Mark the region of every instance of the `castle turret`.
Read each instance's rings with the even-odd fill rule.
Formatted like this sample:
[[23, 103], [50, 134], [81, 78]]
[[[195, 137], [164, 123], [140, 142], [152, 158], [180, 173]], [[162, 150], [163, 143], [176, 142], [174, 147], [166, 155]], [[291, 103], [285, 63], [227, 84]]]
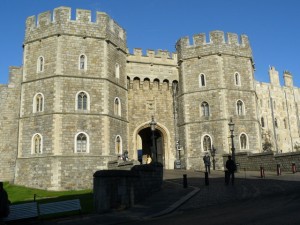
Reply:
[[[185, 140], [184, 146], [187, 165], [196, 168], [200, 168], [204, 164], [198, 159], [207, 152], [209, 153], [214, 146], [219, 154], [230, 153], [230, 148], [231, 144], [228, 140], [229, 132], [228, 126], [229, 118], [232, 117], [236, 125], [235, 136], [235, 142], [237, 146], [237, 151], [243, 151], [249, 149], [256, 150], [260, 147], [258, 132], [259, 129], [256, 112], [256, 102], [254, 86], [254, 67], [251, 48], [247, 36], [243, 34], [239, 41], [238, 34], [228, 33], [225, 39], [223, 31], [214, 31], [209, 33], [209, 41], [206, 41], [206, 34], [194, 35], [192, 44], [190, 44], [188, 37], [181, 38], [176, 45], [178, 56], [180, 88], [179, 99], [179, 130], [181, 139]], [[219, 168], [223, 168], [220, 163]]]
[[[72, 184], [72, 180], [77, 176], [81, 177], [75, 188], [87, 188], [91, 187], [93, 171], [86, 168], [102, 169], [107, 168], [106, 163], [112, 158], [122, 153], [127, 147], [128, 128], [126, 62], [127, 51], [125, 30], [121, 27], [104, 12], [96, 12], [96, 22], [91, 21], [91, 12], [88, 10], [76, 9], [76, 20], [71, 20], [71, 9], [66, 7], [55, 8], [52, 16], [50, 11], [39, 14], [37, 20], [32, 16], [26, 20], [26, 33], [24, 43], [24, 67], [21, 100], [18, 160], [17, 164], [22, 170], [17, 169], [16, 180], [18, 184], [50, 189], [69, 188]], [[32, 161], [37, 162], [40, 173], [34, 173]], [[67, 171], [66, 167], [73, 167], [72, 175]], [[33, 184], [28, 181], [39, 180], [40, 184]], [[80, 165], [77, 158], [81, 156]]]
[[293, 77], [291, 73], [289, 71], [285, 70], [283, 75], [284, 79], [284, 85], [287, 87], [293, 87]]
[[269, 73], [270, 81], [271, 85], [276, 86], [280, 86], [279, 74], [277, 70], [276, 71], [275, 66], [274, 68], [273, 66], [269, 68]]

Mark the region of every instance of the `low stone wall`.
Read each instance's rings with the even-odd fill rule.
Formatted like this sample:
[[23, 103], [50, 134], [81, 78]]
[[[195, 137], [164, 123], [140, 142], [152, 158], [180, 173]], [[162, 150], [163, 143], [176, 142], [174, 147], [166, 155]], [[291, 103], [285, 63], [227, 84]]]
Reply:
[[[239, 152], [241, 153], [236, 153], [236, 163], [238, 163], [239, 164], [238, 169], [255, 171], [259, 171], [261, 166], [264, 167], [265, 172], [266, 171], [277, 171], [277, 164], [279, 164], [282, 172], [291, 172], [292, 170], [292, 163], [295, 163], [296, 167], [300, 172], [300, 152], [284, 153], [279, 154], [275, 154], [272, 152], [261, 153], [251, 154], [244, 152]], [[228, 154], [224, 155], [223, 154], [223, 158], [224, 168], [225, 168], [226, 161], [228, 156]]]
[[94, 186], [93, 190], [94, 196], [94, 208], [97, 213], [101, 213], [109, 211], [112, 209], [117, 209], [128, 208], [139, 201], [143, 200], [152, 193], [161, 189], [163, 178], [163, 166], [160, 164], [150, 164], [148, 165], [138, 165], [133, 167], [130, 171], [126, 170], [105, 170], [97, 171], [94, 175]]

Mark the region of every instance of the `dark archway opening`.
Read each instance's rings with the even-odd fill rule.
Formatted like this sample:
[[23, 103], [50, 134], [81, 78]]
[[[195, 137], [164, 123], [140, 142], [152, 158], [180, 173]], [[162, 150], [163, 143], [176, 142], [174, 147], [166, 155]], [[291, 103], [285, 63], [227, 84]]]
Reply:
[[[141, 137], [142, 141], [142, 153], [145, 158], [148, 154], [149, 155], [152, 157], [153, 160], [153, 154], [154, 156], [155, 152], [153, 152], [153, 147], [152, 136], [152, 132], [150, 128], [151, 127], [149, 127], [140, 131], [138, 134]], [[157, 153], [157, 161], [163, 164], [164, 166], [164, 155], [163, 142], [163, 138], [161, 133], [159, 130], [155, 130], [154, 135], [155, 142]]]

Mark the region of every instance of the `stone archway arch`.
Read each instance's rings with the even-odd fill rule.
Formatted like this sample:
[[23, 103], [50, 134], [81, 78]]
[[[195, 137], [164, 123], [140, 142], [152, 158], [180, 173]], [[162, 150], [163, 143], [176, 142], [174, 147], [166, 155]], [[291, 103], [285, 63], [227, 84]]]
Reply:
[[[165, 167], [166, 169], [170, 169], [173, 168], [173, 163], [171, 163], [175, 160], [172, 158], [171, 151], [171, 138], [169, 130], [162, 124], [159, 122], [157, 122], [156, 127], [156, 129], [160, 132], [162, 136], [164, 152], [165, 162]], [[137, 152], [137, 140], [139, 132], [143, 130], [143, 129], [150, 128], [150, 124], [149, 126], [150, 120], [139, 125], [134, 129], [132, 137], [133, 149], [134, 149], [133, 158], [137, 160], [138, 159]]]

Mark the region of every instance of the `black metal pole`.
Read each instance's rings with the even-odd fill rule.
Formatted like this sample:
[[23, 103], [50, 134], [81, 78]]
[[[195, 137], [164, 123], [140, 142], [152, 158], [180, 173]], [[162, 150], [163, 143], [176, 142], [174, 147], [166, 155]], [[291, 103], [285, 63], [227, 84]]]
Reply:
[[233, 131], [231, 131], [231, 139], [232, 145], [231, 149], [232, 153], [232, 159], [235, 163], [235, 151], [234, 142], [234, 138]]
[[152, 151], [153, 149], [152, 156], [153, 162], [157, 162], [157, 155], [155, 141], [155, 137], [153, 129], [152, 131]]

